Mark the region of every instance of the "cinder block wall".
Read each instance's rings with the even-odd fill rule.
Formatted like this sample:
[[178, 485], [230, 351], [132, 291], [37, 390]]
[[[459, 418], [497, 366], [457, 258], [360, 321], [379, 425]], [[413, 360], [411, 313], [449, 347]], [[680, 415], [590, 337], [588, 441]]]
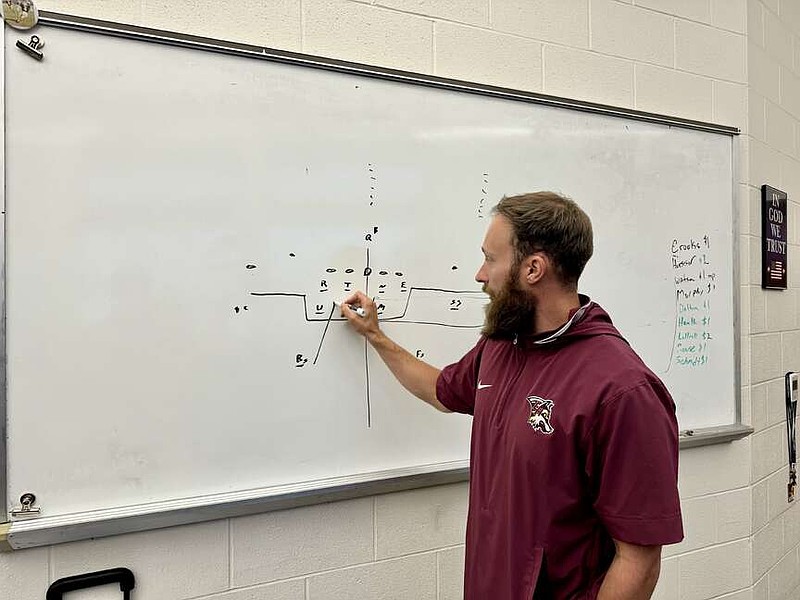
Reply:
[[[742, 265], [750, 264], [749, 290], [743, 290], [742, 298], [749, 296], [749, 337], [751, 348], [751, 420], [756, 432], [752, 439], [752, 571], [754, 600], [800, 599], [800, 503], [787, 504], [787, 456], [783, 374], [789, 370], [800, 370], [800, 260], [799, 244], [800, 156], [800, 3], [795, 0], [750, 0], [747, 9], [749, 182], [749, 220], [744, 213], [743, 226], [749, 221], [750, 228], [741, 232], [749, 242], [749, 257], [742, 256]], [[772, 181], [790, 195], [789, 264], [789, 289], [785, 292], [765, 292], [760, 289], [760, 245], [759, 185]]]
[[[755, 436], [730, 444], [682, 451], [680, 481], [688, 539], [666, 550], [656, 599], [797, 600], [800, 596], [800, 508], [787, 509], [785, 498], [787, 462], [783, 424], [782, 373], [800, 369], [800, 227], [800, 0], [242, 0], [225, 4], [208, 0], [39, 0], [39, 7], [45, 9], [500, 85], [737, 126], [744, 132], [739, 140], [740, 246], [743, 413], [756, 429]], [[137, 600], [206, 598], [219, 600], [460, 599], [467, 485], [459, 484], [281, 512], [0, 555], [0, 600], [43, 598], [48, 582], [63, 575], [124, 564], [138, 573]], [[790, 193], [790, 291], [764, 293], [760, 288], [759, 187], [766, 182]], [[118, 598], [116, 590], [75, 593], [76, 600]]]

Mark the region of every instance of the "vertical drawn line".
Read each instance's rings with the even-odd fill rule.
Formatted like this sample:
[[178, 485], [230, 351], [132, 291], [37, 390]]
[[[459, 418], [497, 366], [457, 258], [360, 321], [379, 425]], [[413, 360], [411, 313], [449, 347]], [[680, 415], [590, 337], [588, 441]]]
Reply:
[[370, 256], [369, 249], [367, 246], [366, 251], [366, 264], [364, 272], [365, 276], [365, 295], [369, 296], [369, 280], [371, 272], [370, 261]]
[[312, 363], [314, 365], [316, 365], [323, 343], [331, 321], [333, 314], [335, 310], [336, 306], [335, 302], [332, 302], [332, 307], [323, 332], [317, 351]]
[[[366, 386], [365, 392], [366, 394], [367, 420], [367, 424], [368, 428], [371, 428], [371, 409], [370, 388], [369, 365], [369, 345], [366, 339], [364, 341], [364, 358], [365, 364]], [[366, 250], [365, 284], [365, 295], [369, 296], [369, 281], [371, 269], [370, 266], [370, 257], [369, 246]]]
[[367, 418], [367, 424], [368, 428], [371, 428], [371, 411], [370, 388], [369, 363], [369, 344], [365, 338], [364, 343], [365, 371], [366, 377], [366, 396]]

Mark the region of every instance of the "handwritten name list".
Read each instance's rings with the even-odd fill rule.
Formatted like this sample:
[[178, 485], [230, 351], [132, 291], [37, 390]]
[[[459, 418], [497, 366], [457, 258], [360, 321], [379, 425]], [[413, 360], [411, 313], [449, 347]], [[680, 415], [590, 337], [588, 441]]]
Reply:
[[677, 311], [673, 355], [674, 364], [689, 367], [699, 367], [708, 363], [709, 345], [713, 339], [711, 331], [711, 302], [716, 290], [717, 275], [714, 270], [711, 258], [711, 247], [708, 234], [699, 238], [673, 239], [671, 246], [671, 263], [674, 280]]

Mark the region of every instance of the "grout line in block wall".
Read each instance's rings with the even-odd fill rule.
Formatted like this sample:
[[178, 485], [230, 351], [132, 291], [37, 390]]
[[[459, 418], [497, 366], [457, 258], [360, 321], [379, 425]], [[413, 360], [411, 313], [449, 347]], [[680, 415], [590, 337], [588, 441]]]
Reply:
[[305, 52], [306, 40], [306, 21], [305, 8], [304, 4], [305, 0], [299, 0], [300, 20], [300, 53]]
[[264, 582], [260, 582], [250, 585], [239, 586], [230, 590], [225, 590], [206, 593], [196, 596], [181, 598], [181, 600], [219, 600], [221, 593], [223, 597], [228, 597], [229, 592], [233, 591], [237, 594], [242, 592], [255, 591], [284, 583], [300, 581], [304, 582], [305, 588], [310, 589], [307, 576], [298, 576], [294, 577]]
[[592, 49], [593, 45], [592, 26], [591, 13], [592, 15], [592, 0], [587, 0], [587, 23], [588, 45], [588, 49]]
[[487, 9], [488, 27], [492, 29], [493, 23], [493, 1], [491, 0], [487, 0]]
[[436, 600], [441, 600], [441, 564], [440, 559], [441, 555], [437, 551], [436, 558]]
[[[234, 591], [239, 592], [251, 590], [255, 590], [274, 585], [294, 581], [303, 581], [305, 589], [305, 599], [309, 600], [310, 596], [310, 577], [332, 573], [346, 571], [369, 565], [376, 564], [386, 563], [411, 557], [435, 554], [438, 562], [438, 554], [442, 551], [456, 548], [463, 547], [463, 543], [419, 552], [416, 552], [379, 560], [368, 563], [361, 563], [351, 564], [344, 566], [339, 566], [310, 573], [297, 577], [293, 577], [266, 582], [260, 582], [252, 585], [237, 587]], [[199, 595], [184, 600], [212, 600], [219, 597], [220, 592], [212, 592], [214, 593]]]
[[673, 28], [673, 63], [672, 68], [677, 70], [677, 19], [673, 18], [672, 20]]
[[707, 551], [712, 547], [716, 549], [723, 548], [734, 544], [738, 544], [744, 541], [748, 541], [752, 538], [748, 533], [742, 536], [733, 540], [726, 540], [725, 542], [712, 544], [711, 546], [707, 546], [690, 550], [677, 554], [671, 555], [667, 558], [671, 559], [689, 556], [695, 554]]
[[541, 76], [541, 90], [546, 92], [546, 78], [545, 55], [545, 50], [546, 44], [542, 43], [540, 51]]
[[744, 484], [736, 488], [726, 489], [721, 491], [717, 491], [700, 494], [693, 496], [681, 496], [681, 501], [694, 500], [710, 498], [717, 496], [721, 496], [732, 493], [736, 492], [745, 491], [750, 489], [750, 484]]
[[373, 561], [377, 563], [377, 548], [378, 544], [377, 533], [377, 496], [373, 498], [372, 522], [373, 536]]
[[228, 519], [227, 522], [228, 548], [228, 585], [229, 589], [233, 589], [233, 550], [232, 519]]
[[431, 63], [430, 72], [435, 75], [437, 74], [437, 31], [437, 21], [431, 20]]

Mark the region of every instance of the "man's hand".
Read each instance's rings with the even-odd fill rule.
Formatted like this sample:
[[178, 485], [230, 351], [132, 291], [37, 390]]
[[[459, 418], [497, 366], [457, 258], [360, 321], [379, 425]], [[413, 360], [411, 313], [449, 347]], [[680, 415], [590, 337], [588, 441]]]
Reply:
[[644, 546], [622, 542], [615, 539], [616, 554], [600, 588], [597, 600], [649, 600], [656, 585], [660, 572], [661, 546]]
[[[399, 382], [410, 392], [442, 412], [451, 412], [436, 398], [436, 385], [440, 370], [415, 357], [384, 334], [379, 327], [377, 307], [366, 295], [359, 291], [346, 299], [341, 306], [341, 313], [359, 334], [366, 338]], [[363, 316], [359, 315], [352, 307], [363, 309]]]
[[[363, 293], [358, 291], [346, 299], [341, 305], [341, 313], [358, 333], [371, 341], [377, 337], [381, 333], [378, 320], [377, 308], [373, 301]], [[363, 309], [363, 317], [350, 307]]]

